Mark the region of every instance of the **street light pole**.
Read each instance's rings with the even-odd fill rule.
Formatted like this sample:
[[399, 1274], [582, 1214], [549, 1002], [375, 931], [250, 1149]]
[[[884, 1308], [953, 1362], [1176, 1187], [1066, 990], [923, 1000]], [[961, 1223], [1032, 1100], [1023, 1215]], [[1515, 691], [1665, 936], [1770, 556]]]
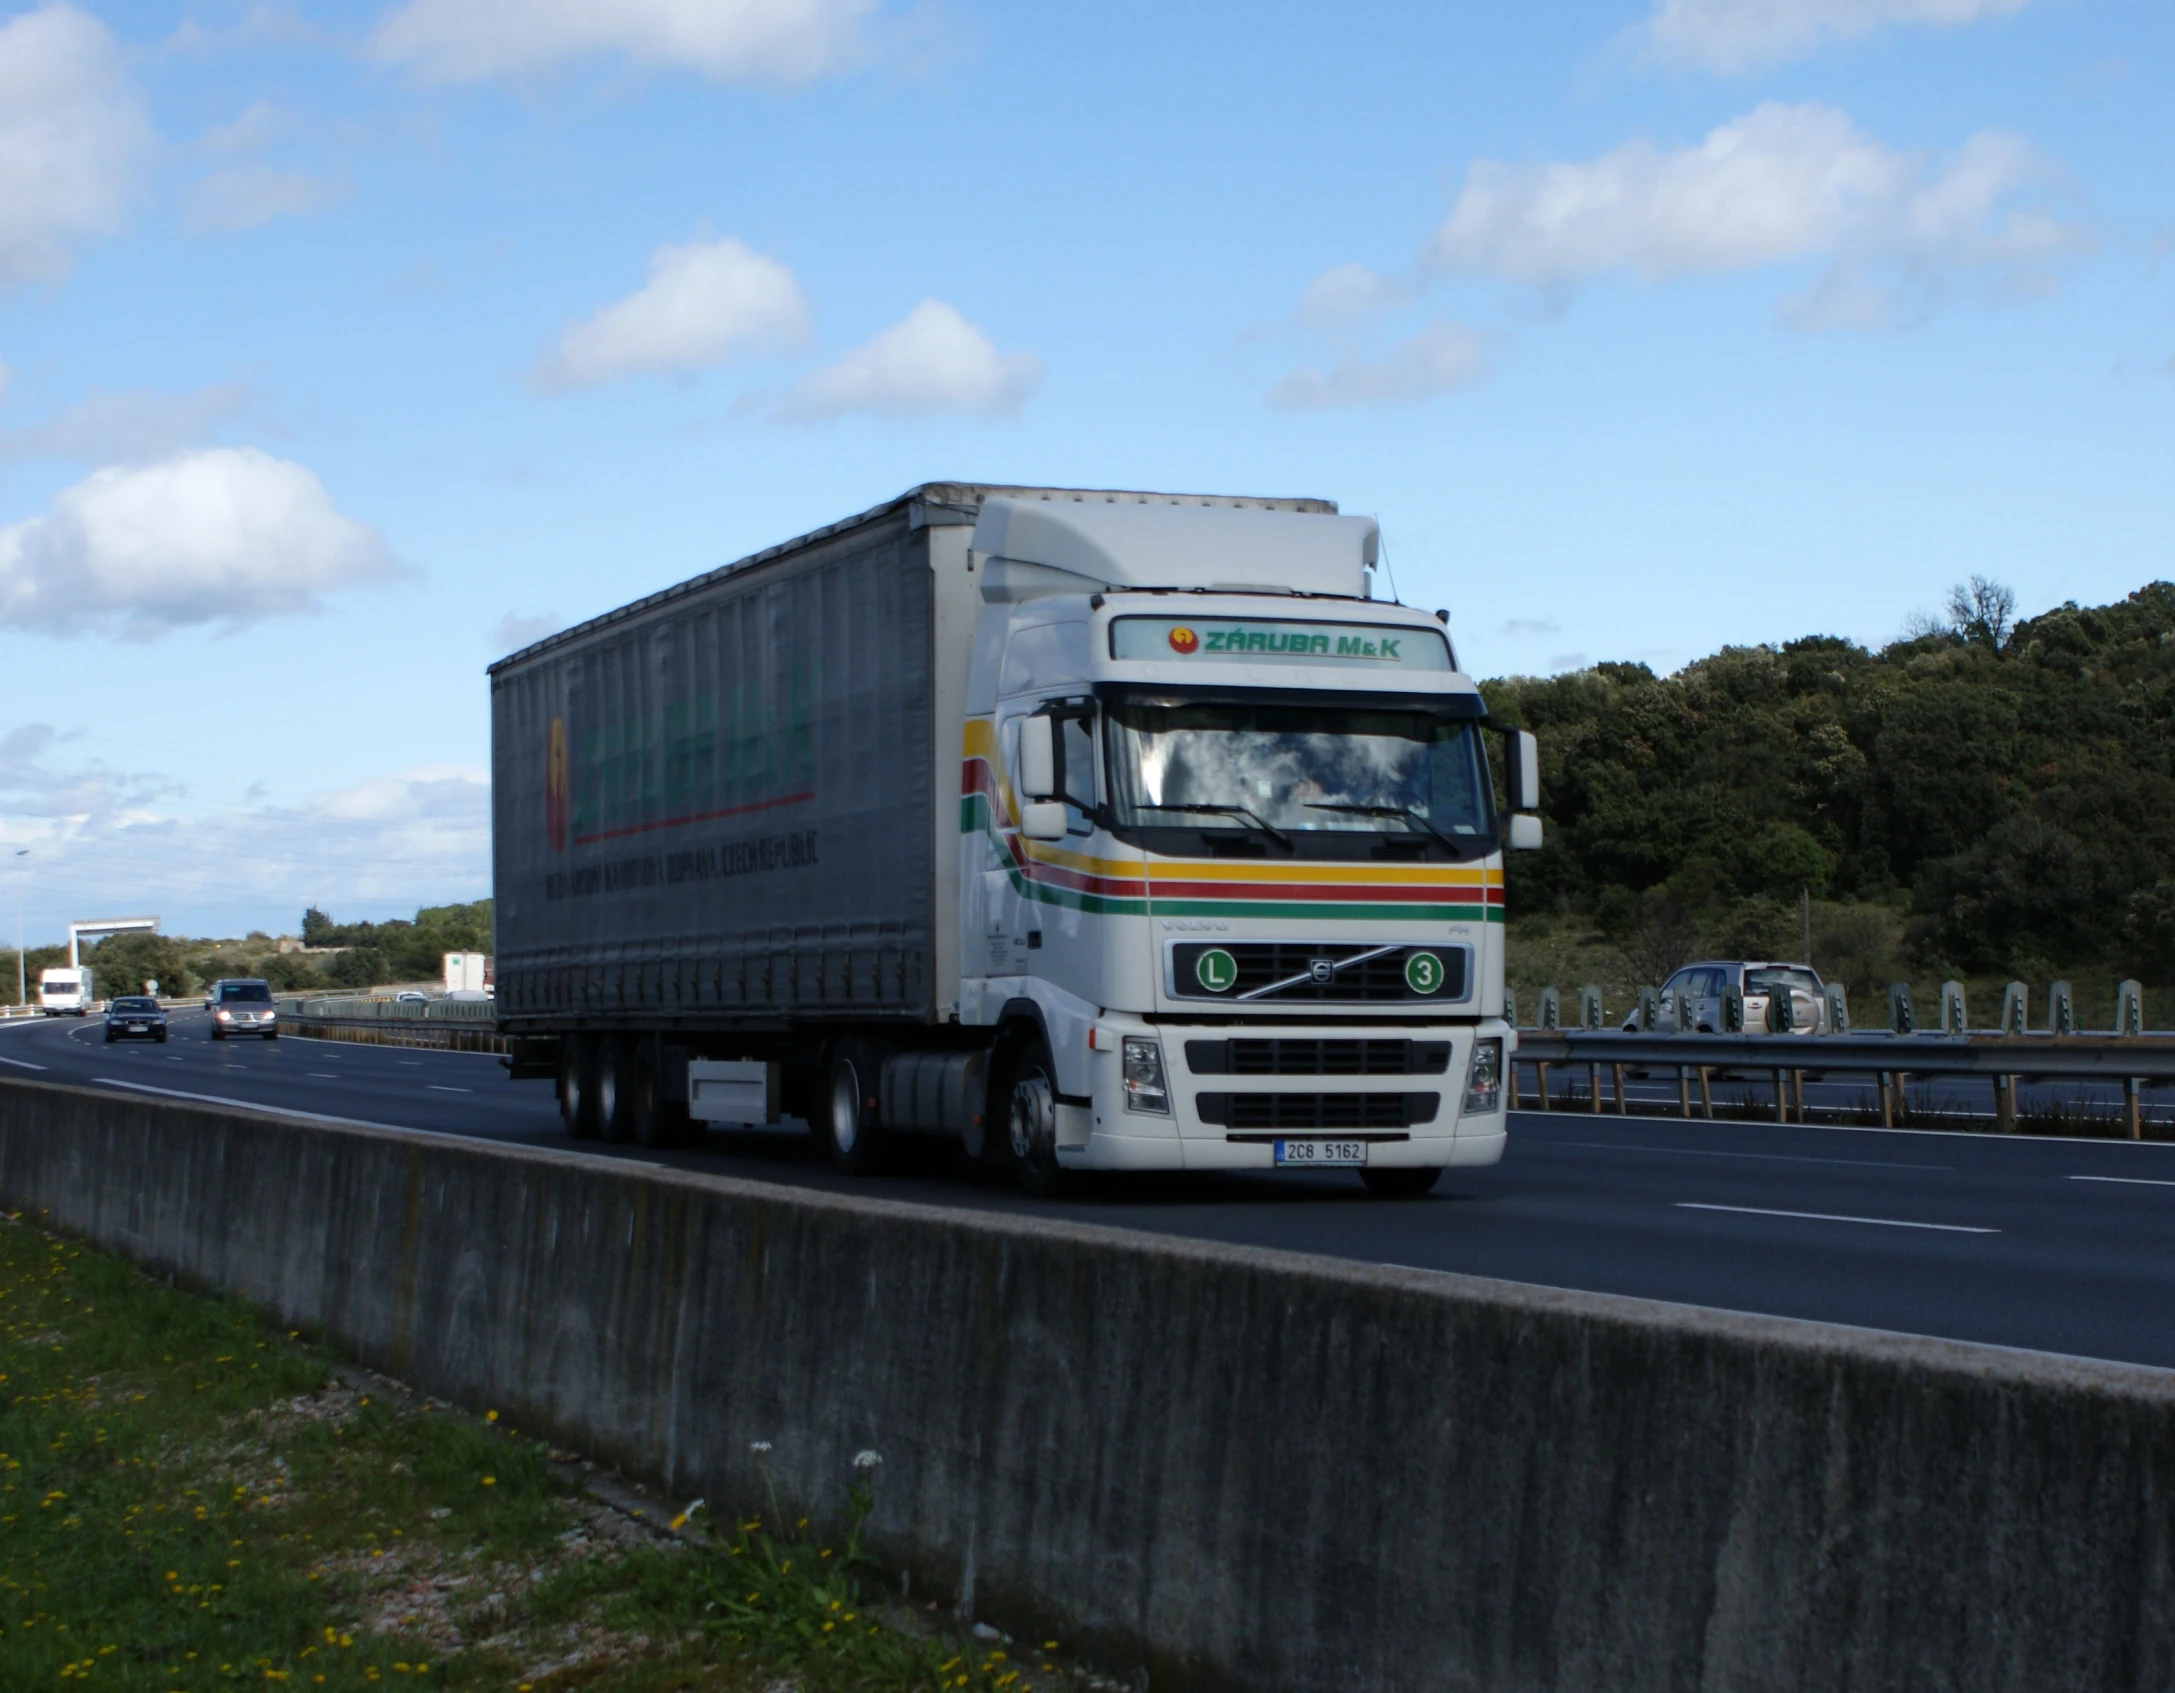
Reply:
[[13, 856], [17, 859], [18, 919], [17, 931], [18, 987], [17, 1003], [18, 1008], [27, 1006], [26, 976], [23, 950], [24, 938], [23, 909], [23, 879], [28, 867], [20, 862], [29, 856], [29, 849], [18, 849]]

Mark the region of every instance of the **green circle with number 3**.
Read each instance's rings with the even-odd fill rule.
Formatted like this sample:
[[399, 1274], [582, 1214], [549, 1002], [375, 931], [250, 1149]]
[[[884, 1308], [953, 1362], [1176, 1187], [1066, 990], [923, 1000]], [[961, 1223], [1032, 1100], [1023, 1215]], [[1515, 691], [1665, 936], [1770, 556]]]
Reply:
[[1196, 960], [1195, 974], [1201, 986], [1213, 993], [1227, 992], [1235, 985], [1238, 974], [1234, 957], [1222, 948], [1211, 948], [1200, 954]]
[[1445, 978], [1444, 964], [1436, 954], [1425, 950], [1408, 954], [1404, 969], [1404, 977], [1409, 988], [1416, 994], [1431, 995], [1440, 990]]

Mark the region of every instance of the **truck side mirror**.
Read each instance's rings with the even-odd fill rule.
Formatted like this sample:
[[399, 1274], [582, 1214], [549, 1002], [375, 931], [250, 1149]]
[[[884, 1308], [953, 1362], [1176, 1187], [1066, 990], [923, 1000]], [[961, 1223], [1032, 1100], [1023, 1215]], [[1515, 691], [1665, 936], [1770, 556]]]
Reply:
[[1506, 797], [1509, 810], [1516, 813], [1537, 811], [1539, 802], [1539, 762], [1537, 737], [1530, 732], [1512, 729], [1504, 735]]
[[1019, 731], [1019, 785], [1023, 799], [1032, 802], [1052, 800], [1057, 794], [1054, 722], [1048, 715], [1034, 715], [1021, 720]]
[[1513, 851], [1538, 851], [1543, 845], [1543, 823], [1539, 816], [1528, 813], [1518, 813], [1509, 818], [1507, 845]]
[[1058, 841], [1065, 837], [1067, 830], [1066, 808], [1061, 802], [1045, 800], [1028, 802], [1022, 809], [1021, 833], [1030, 841]]

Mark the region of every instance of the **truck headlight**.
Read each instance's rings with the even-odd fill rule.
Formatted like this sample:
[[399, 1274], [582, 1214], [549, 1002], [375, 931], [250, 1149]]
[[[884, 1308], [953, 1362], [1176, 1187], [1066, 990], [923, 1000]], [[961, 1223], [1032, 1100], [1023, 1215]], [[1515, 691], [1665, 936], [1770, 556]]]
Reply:
[[1125, 1036], [1122, 1046], [1122, 1072], [1126, 1109], [1169, 1116], [1170, 1104], [1160, 1043], [1149, 1037]]
[[1500, 1038], [1486, 1038], [1475, 1042], [1462, 1109], [1462, 1115], [1488, 1114], [1500, 1109], [1502, 1102], [1502, 1070], [1504, 1041]]

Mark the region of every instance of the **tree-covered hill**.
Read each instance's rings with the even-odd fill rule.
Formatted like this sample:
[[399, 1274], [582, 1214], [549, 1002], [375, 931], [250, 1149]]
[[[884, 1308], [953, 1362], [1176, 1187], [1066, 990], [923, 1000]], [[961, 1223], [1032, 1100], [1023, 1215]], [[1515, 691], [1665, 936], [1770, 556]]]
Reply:
[[[1890, 917], [1905, 961], [1935, 971], [2031, 977], [2098, 971], [2175, 984], [2175, 584], [2158, 581], [2110, 607], [2064, 606], [2009, 628], [2005, 590], [1982, 580], [1954, 595], [1950, 622], [1875, 651], [1829, 636], [1720, 652], [1664, 679], [1638, 664], [1609, 664], [1549, 679], [1509, 678], [1485, 687], [1495, 715], [1541, 736], [1547, 846], [1511, 862], [1511, 911], [1578, 915], [1651, 964], [1705, 950], [1795, 956], [1800, 891], [1808, 889], [1830, 925]], [[1830, 973], [1877, 976], [1873, 939], [1840, 934]]]

